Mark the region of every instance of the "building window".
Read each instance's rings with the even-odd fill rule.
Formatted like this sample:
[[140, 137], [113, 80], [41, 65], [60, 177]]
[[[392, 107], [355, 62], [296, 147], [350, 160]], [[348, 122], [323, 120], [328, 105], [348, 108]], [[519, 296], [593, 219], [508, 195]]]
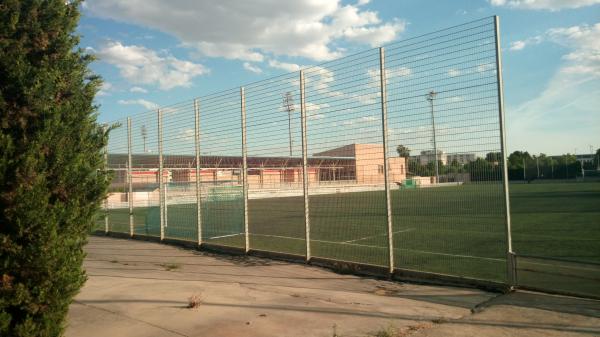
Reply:
[[382, 165], [378, 165], [378, 172], [379, 174], [383, 174], [384, 172], [384, 166]]

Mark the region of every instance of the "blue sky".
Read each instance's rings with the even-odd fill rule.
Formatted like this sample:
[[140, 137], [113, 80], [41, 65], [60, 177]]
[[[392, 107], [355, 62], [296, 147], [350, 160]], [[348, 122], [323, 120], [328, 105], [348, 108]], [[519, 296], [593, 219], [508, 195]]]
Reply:
[[588, 153], [590, 145], [600, 148], [600, 0], [491, 0], [471, 1], [381, 0], [361, 1], [309, 0], [279, 1], [275, 0], [233, 1], [88, 0], [84, 5], [79, 31], [82, 36], [81, 45], [100, 56], [91, 68], [105, 79], [105, 85], [97, 98], [100, 109], [100, 121], [110, 121], [160, 106], [164, 106], [297, 70], [301, 66], [313, 65], [370, 48], [492, 15], [500, 15], [503, 53], [508, 145], [510, 151], [523, 149], [535, 153]]

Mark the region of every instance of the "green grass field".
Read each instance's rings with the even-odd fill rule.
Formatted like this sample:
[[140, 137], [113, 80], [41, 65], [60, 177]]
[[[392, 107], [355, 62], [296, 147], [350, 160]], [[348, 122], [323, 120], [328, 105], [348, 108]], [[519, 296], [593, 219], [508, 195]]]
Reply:
[[[506, 282], [506, 238], [502, 186], [497, 183], [481, 183], [450, 187], [391, 191], [395, 266], [400, 268], [502, 282]], [[544, 278], [547, 287], [554, 270], [560, 270], [560, 283], [569, 290], [575, 287], [572, 283], [578, 280], [564, 279], [565, 274], [579, 274], [589, 281], [587, 286], [593, 292], [594, 286], [599, 288], [598, 267], [587, 272], [589, 265], [600, 264], [600, 183], [537, 183], [535, 184], [511, 184], [511, 197], [514, 251], [521, 255], [550, 258], [553, 262], [541, 262], [536, 258], [524, 258], [518, 265], [522, 273], [519, 282], [542, 284], [537, 278]], [[310, 195], [311, 250], [313, 256], [385, 266], [388, 262], [385, 196], [383, 191]], [[306, 250], [303, 200], [301, 196], [249, 200], [249, 227], [251, 248], [255, 249], [304, 255]], [[228, 246], [244, 247], [242, 200], [204, 202], [202, 209], [203, 237], [205, 241]], [[196, 241], [196, 204], [168, 205], [168, 218], [167, 237]], [[134, 209], [135, 233], [159, 236], [158, 207]], [[111, 230], [128, 232], [127, 209], [110, 211]], [[564, 263], [557, 260], [585, 262], [584, 266]]]

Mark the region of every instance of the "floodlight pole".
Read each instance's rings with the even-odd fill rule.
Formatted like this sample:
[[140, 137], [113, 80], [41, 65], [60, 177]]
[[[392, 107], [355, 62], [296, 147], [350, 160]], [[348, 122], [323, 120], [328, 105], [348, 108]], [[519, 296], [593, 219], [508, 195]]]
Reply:
[[310, 262], [311, 257], [310, 234], [309, 200], [308, 189], [308, 183], [309, 185], [308, 176], [307, 151], [307, 136], [306, 115], [305, 92], [305, 84], [304, 71], [300, 69], [300, 95], [301, 117], [302, 150], [303, 184], [304, 210], [305, 229], [306, 261]]
[[200, 162], [200, 106], [199, 99], [194, 99], [195, 125], [195, 168], [196, 170], [195, 175], [196, 185], [197, 219], [197, 241], [199, 247], [202, 243], [202, 218], [201, 205], [201, 185]]
[[129, 234], [132, 238], [134, 234], [134, 226], [133, 203], [133, 198], [132, 175], [132, 128], [131, 119], [129, 116], [127, 119], [127, 126], [128, 158], [128, 165], [127, 169], [128, 185], [128, 195], [129, 217]]
[[436, 138], [435, 120], [434, 113], [434, 101], [435, 97], [437, 94], [436, 92], [432, 90], [427, 94], [427, 98], [426, 99], [430, 102], [431, 112], [431, 120], [433, 135], [434, 158], [435, 164], [435, 168], [436, 184], [439, 184], [439, 173], [438, 154]]
[[291, 93], [292, 92], [286, 92], [284, 96], [284, 107], [288, 113], [288, 120], [289, 142], [289, 156], [292, 157], [293, 155], [293, 149], [292, 130], [291, 121], [292, 117], [292, 113], [294, 110], [294, 106], [293, 97]]
[[250, 249], [249, 227], [248, 216], [248, 190], [247, 167], [247, 156], [246, 113], [246, 108], [245, 91], [244, 87], [240, 87], [240, 99], [241, 117], [242, 139], [242, 173], [243, 195], [243, 219], [244, 223], [245, 243], [245, 252], [248, 253]]
[[146, 139], [147, 139], [147, 130], [145, 125], [142, 125], [141, 128], [141, 133], [143, 141], [143, 152], [146, 153], [147, 153]]
[[[393, 223], [389, 179], [387, 137], [388, 133], [387, 116], [387, 97], [386, 82], [385, 55], [385, 51], [383, 47], [379, 47], [380, 74], [380, 86], [381, 108], [382, 125], [383, 161], [385, 191], [386, 203], [386, 218], [388, 233], [389, 270], [390, 274], [393, 274], [395, 266], [394, 256], [393, 233]], [[436, 162], [436, 175], [437, 173], [437, 160]], [[433, 117], [433, 109], [432, 111], [432, 119]]]
[[536, 156], [536, 160], [537, 172], [537, 178], [538, 180], [540, 175], [539, 164], [539, 157]]
[[503, 188], [505, 208], [505, 223], [507, 247], [507, 283], [511, 289], [517, 284], [517, 263], [516, 256], [513, 250], [512, 243], [511, 219], [508, 172], [506, 146], [506, 132], [505, 125], [504, 102], [504, 93], [502, 71], [502, 63], [500, 41], [500, 34], [499, 17], [494, 15], [495, 33], [496, 71], [497, 81], [499, 122], [500, 128], [499, 133], [502, 158], [503, 178]]

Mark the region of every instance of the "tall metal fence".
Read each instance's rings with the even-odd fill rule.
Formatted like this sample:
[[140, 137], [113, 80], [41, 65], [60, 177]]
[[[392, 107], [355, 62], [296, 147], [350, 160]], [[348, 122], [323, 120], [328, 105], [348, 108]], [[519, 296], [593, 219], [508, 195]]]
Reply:
[[517, 265], [512, 251], [504, 141], [501, 64], [497, 17], [491, 17], [412, 38], [291, 73], [115, 121], [107, 149], [107, 165], [114, 175], [100, 225], [104, 231], [189, 241], [199, 245], [229, 247], [251, 252], [271, 252], [303, 257], [307, 261], [331, 261], [377, 267], [396, 274], [478, 281], [515, 286]]

